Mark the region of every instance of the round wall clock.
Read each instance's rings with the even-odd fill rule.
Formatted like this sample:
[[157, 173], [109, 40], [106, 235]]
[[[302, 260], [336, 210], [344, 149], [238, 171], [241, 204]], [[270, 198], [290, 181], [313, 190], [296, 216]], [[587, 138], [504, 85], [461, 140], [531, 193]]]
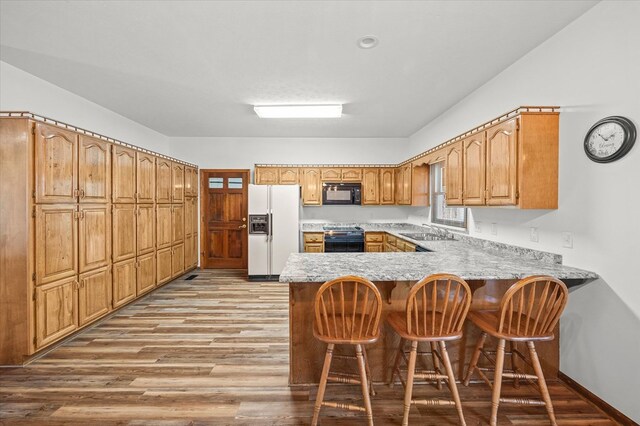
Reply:
[[611, 162], [619, 159], [626, 155], [635, 143], [636, 135], [636, 129], [634, 124], [627, 118], [620, 116], [611, 116], [598, 121], [590, 128], [585, 137], [584, 144], [585, 153], [593, 162], [604, 163]]

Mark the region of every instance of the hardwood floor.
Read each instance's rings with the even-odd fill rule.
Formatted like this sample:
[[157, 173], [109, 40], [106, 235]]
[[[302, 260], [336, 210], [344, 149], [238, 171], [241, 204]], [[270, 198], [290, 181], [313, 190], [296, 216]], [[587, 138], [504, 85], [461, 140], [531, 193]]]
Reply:
[[[288, 286], [270, 282], [247, 282], [235, 271], [194, 271], [198, 276], [192, 280], [184, 280], [189, 274], [131, 305], [23, 368], [0, 369], [0, 420], [1, 424], [198, 425], [210, 424], [258, 425], [309, 424], [317, 388], [289, 389], [288, 384]], [[615, 423], [593, 405], [584, 400], [561, 382], [548, 383], [559, 425], [610, 425]], [[376, 384], [377, 395], [372, 398], [375, 423], [382, 425], [400, 425], [402, 418], [402, 385], [397, 385], [392, 389], [383, 384]], [[459, 384], [467, 425], [488, 424], [490, 409], [490, 390], [482, 383], [467, 388]], [[501, 425], [547, 425], [548, 421], [544, 407], [511, 407], [504, 404], [498, 413]], [[410, 425], [457, 425], [456, 411], [452, 408], [411, 407]], [[323, 407], [320, 419], [325, 424], [348, 425], [365, 424], [363, 414]], [[345, 401], [360, 398], [358, 386], [330, 385], [324, 399]], [[414, 397], [448, 395], [446, 389], [440, 392], [430, 385], [415, 385]], [[525, 385], [518, 390], [506, 384], [502, 391], [509, 396], [536, 396], [535, 388]]]

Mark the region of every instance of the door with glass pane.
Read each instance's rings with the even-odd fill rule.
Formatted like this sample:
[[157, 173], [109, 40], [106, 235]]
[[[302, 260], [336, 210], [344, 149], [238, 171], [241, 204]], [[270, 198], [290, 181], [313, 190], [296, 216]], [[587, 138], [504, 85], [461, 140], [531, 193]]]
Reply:
[[249, 170], [201, 170], [201, 262], [202, 268], [214, 268], [247, 269], [247, 225]]

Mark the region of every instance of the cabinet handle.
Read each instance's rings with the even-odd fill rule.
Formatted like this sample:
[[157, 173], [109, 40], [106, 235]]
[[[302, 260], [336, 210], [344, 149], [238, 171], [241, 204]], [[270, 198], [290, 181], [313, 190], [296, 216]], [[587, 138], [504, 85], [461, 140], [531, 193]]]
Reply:
[[85, 191], [84, 189], [80, 189], [80, 198], [84, 198], [85, 196]]
[[78, 189], [74, 189], [73, 194], [73, 196], [74, 198], [79, 196], [79, 191]]

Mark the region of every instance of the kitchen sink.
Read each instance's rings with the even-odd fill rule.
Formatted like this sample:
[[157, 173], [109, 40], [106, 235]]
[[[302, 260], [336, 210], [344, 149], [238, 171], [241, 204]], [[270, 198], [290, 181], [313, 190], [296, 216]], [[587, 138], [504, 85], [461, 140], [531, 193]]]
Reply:
[[453, 237], [447, 236], [431, 233], [400, 233], [400, 235], [419, 241], [440, 241], [453, 240]]

